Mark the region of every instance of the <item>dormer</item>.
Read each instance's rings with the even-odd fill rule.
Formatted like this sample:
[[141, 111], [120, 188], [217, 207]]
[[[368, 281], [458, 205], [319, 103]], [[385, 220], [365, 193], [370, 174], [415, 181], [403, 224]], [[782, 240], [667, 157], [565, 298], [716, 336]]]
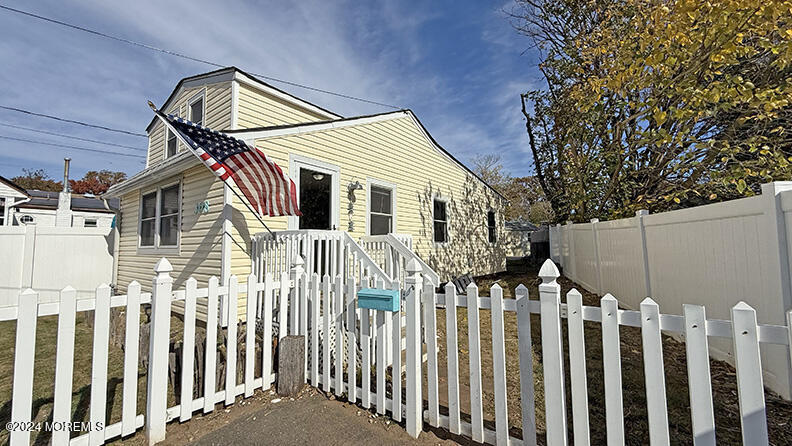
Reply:
[[[234, 67], [230, 67], [182, 79], [165, 102], [160, 108], [165, 113], [177, 115], [219, 131], [304, 123], [338, 119], [342, 117], [274, 87]], [[147, 169], [186, 149], [171, 132], [167, 131], [162, 123], [155, 116], [146, 129], [149, 138]]]

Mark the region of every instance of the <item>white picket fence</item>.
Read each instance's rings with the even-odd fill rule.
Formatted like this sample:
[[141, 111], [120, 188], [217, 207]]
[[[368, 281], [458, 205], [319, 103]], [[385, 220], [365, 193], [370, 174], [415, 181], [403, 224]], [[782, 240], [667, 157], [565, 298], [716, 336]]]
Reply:
[[[641, 209], [634, 217], [608, 221], [593, 219], [587, 223], [559, 225], [550, 228], [550, 257], [562, 266], [564, 275], [590, 291], [602, 296], [607, 292], [617, 296], [622, 305], [637, 310], [645, 297], [652, 296], [668, 313], [683, 315], [683, 304], [699, 304], [707, 307], [711, 317], [725, 319], [729, 317], [729, 309], [742, 300], [756, 309], [759, 319], [770, 324], [785, 324], [784, 315], [792, 306], [792, 182], [775, 182], [762, 185], [761, 195], [735, 200], [655, 214]], [[770, 346], [762, 351], [765, 384], [788, 400], [792, 400], [792, 376], [788, 352], [779, 347]], [[714, 358], [733, 362], [733, 344], [726, 340], [714, 339], [709, 349]]]
[[[549, 260], [540, 270], [539, 300], [531, 300], [526, 286], [515, 289], [516, 299], [503, 299], [503, 290], [495, 284], [487, 296], [480, 296], [475, 285], [469, 286], [465, 295], [457, 295], [453, 284], [439, 294], [432, 283], [423, 279], [419, 263], [409, 262], [401, 312], [388, 312], [358, 308], [356, 296], [360, 287], [386, 287], [385, 278], [365, 276], [361, 279], [304, 273], [299, 259], [290, 271], [281, 273], [278, 281], [269, 273], [259, 282], [252, 273], [241, 287], [234, 276], [224, 287], [213, 277], [206, 288], [198, 288], [195, 279], [188, 280], [184, 290], [172, 291], [171, 265], [163, 258], [158, 264], [151, 294], [141, 292], [138, 283], [131, 284], [127, 295], [111, 297], [109, 287], [98, 287], [95, 299], [76, 300], [73, 288], [63, 289], [59, 303], [38, 303], [35, 291], [23, 292], [19, 306], [0, 308], [0, 321], [17, 320], [12, 409], [12, 422], [25, 423], [31, 421], [35, 349], [31, 347], [39, 316], [59, 315], [53, 422], [70, 422], [76, 312], [94, 310], [94, 320], [90, 416], [92, 424], [106, 421], [109, 319], [111, 307], [126, 307], [126, 348], [124, 354], [123, 405], [121, 421], [70, 439], [70, 443], [96, 445], [143, 428], [150, 443], [164, 441], [168, 420], [188, 421], [196, 411], [211, 412], [217, 403], [233, 404], [237, 396], [250, 397], [257, 388], [268, 389], [277, 378], [273, 368], [272, 336], [304, 335], [306, 344], [306, 382], [406, 423], [407, 432], [417, 438], [424, 423], [489, 444], [537, 444], [532, 361], [531, 314], [540, 314], [547, 445], [567, 445], [567, 428], [562, 318], [567, 318], [571, 388], [572, 422], [575, 444], [589, 444], [589, 432], [585, 343], [602, 342], [608, 444], [622, 444], [625, 440], [619, 326], [640, 327], [642, 334], [650, 436], [652, 444], [669, 443], [661, 332], [685, 333], [693, 434], [698, 445], [716, 444], [708, 354], [709, 338], [729, 338], [734, 345], [743, 439], [746, 445], [768, 444], [759, 344], [778, 344], [788, 349], [792, 338], [792, 311], [787, 315], [788, 325], [757, 325], [755, 310], [742, 302], [731, 309], [731, 320], [706, 320], [703, 306], [686, 305], [684, 316], [664, 315], [650, 298], [642, 302], [640, 311], [620, 310], [615, 298], [606, 294], [599, 307], [582, 306], [582, 295], [573, 289], [562, 304], [557, 267]], [[206, 298], [208, 321], [218, 321], [218, 303], [224, 295], [229, 299], [229, 321], [259, 317], [263, 325], [262, 356], [256, 359], [256, 330], [246, 330], [244, 346], [237, 345], [237, 324], [228, 324], [224, 389], [216, 389], [215, 379], [207, 378], [198, 398], [194, 398], [193, 372], [197, 299]], [[168, 404], [168, 366], [172, 302], [185, 301], [181, 384], [176, 406]], [[494, 430], [485, 427], [482, 394], [481, 310], [488, 310], [491, 319], [495, 416]], [[140, 305], [152, 304], [145, 408], [137, 406], [138, 348]], [[466, 307], [469, 357], [470, 422], [463, 421], [460, 399], [460, 375], [457, 307]], [[506, 382], [509, 373], [519, 374], [522, 428], [522, 438], [510, 437]], [[505, 313], [517, 313], [519, 370], [506, 370]], [[440, 415], [439, 360], [447, 363], [448, 415]], [[204, 377], [214, 377], [218, 366], [216, 349], [206, 348]], [[602, 324], [602, 339], [584, 339], [583, 321]], [[11, 445], [29, 444], [31, 433], [20, 430], [11, 433]], [[438, 331], [437, 306], [445, 306], [446, 332]], [[207, 325], [207, 346], [218, 338], [218, 323]], [[236, 313], [240, 287], [249, 295], [241, 315]], [[67, 444], [69, 432], [53, 432], [52, 444]], [[237, 377], [237, 353], [245, 351], [241, 382]], [[445, 342], [447, 358], [439, 357], [439, 342]], [[257, 360], [261, 361], [261, 376], [255, 376]], [[276, 335], [272, 329], [273, 320], [280, 325]], [[421, 389], [424, 377], [429, 387]]]
[[[492, 286], [490, 297], [479, 296], [477, 287], [471, 283], [465, 296], [457, 296], [454, 286], [446, 286], [444, 294], [436, 295], [431, 287], [423, 289], [424, 321], [431, 333], [436, 327], [435, 305], [467, 308], [471, 423], [461, 420], [460, 414], [458, 345], [456, 311], [446, 311], [446, 333], [436, 333], [445, 337], [448, 357], [438, 359], [437, 336], [427, 337], [428, 412], [424, 415], [429, 424], [490, 444], [537, 444], [534, 399], [534, 377], [532, 366], [531, 314], [540, 314], [545, 403], [546, 445], [564, 445], [568, 443], [563, 344], [561, 318], [567, 318], [573, 432], [575, 445], [590, 445], [590, 432], [585, 347], [587, 342], [602, 342], [608, 444], [624, 444], [625, 440], [619, 326], [641, 327], [650, 443], [655, 444], [670, 444], [661, 332], [685, 334], [693, 436], [697, 445], [715, 445], [715, 427], [708, 352], [708, 338], [725, 338], [733, 341], [743, 442], [748, 445], [769, 444], [760, 356], [760, 344], [776, 344], [789, 348], [792, 336], [792, 311], [787, 314], [787, 326], [758, 325], [754, 309], [742, 302], [731, 308], [731, 320], [706, 320], [704, 306], [685, 305], [684, 316], [660, 314], [657, 303], [648, 298], [641, 303], [640, 311], [622, 310], [612, 295], [603, 296], [599, 307], [582, 306], [582, 294], [573, 289], [562, 304], [557, 268], [549, 259], [540, 270], [539, 300], [530, 300], [527, 287], [521, 286], [515, 290], [516, 299], [504, 299], [502, 289], [497, 285]], [[483, 423], [481, 362], [480, 309], [489, 309], [491, 318], [495, 415], [495, 431], [485, 428]], [[509, 436], [506, 375], [510, 372], [519, 373], [522, 428], [522, 439]], [[517, 312], [520, 371], [505, 370], [504, 312]], [[439, 415], [438, 360], [447, 360], [448, 379], [448, 416]], [[595, 322], [602, 325], [602, 340], [584, 339], [583, 321]]]

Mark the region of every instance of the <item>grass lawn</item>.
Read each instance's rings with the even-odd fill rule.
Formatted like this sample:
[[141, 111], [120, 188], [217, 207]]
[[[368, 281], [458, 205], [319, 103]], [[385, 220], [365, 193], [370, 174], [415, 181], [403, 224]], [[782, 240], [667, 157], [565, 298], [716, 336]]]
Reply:
[[[38, 318], [36, 334], [36, 350], [34, 371], [32, 420], [43, 422], [51, 420], [53, 403], [57, 338], [57, 315]], [[72, 421], [88, 421], [91, 386], [93, 331], [84, 318], [91, 313], [78, 313], [76, 324], [75, 349], [72, 394]], [[16, 321], [0, 322], [0, 403], [0, 421], [4, 424], [11, 420], [11, 408], [16, 329]], [[106, 420], [109, 424], [120, 421], [122, 404], [123, 366], [123, 350], [111, 344], [109, 351], [107, 397], [107, 408], [108, 416]], [[144, 374], [139, 372], [138, 385], [138, 413], [144, 413], [146, 380]], [[49, 431], [34, 432], [31, 436], [33, 444], [48, 444], [51, 436]], [[7, 444], [9, 439], [8, 431], [4, 429], [0, 433], [0, 444]]]
[[[649, 444], [640, 328], [620, 327], [621, 343], [625, 435], [627, 444]], [[684, 344], [664, 335], [663, 341], [667, 399], [671, 440], [673, 444], [692, 444], [685, 348]], [[735, 372], [733, 367], [724, 362], [711, 360], [711, 369], [717, 440], [719, 444], [738, 444], [742, 442]], [[592, 444], [604, 444], [606, 440], [601, 338], [600, 324], [585, 321], [584, 328], [586, 342], [590, 433]], [[507, 311], [505, 319], [507, 384], [509, 420], [513, 436], [520, 437], [521, 422], [518, 343], [516, 314]], [[491, 317], [489, 310], [481, 310], [480, 321], [484, 416], [485, 423], [494, 421], [494, 399], [492, 378]], [[771, 444], [787, 444], [792, 436], [792, 403], [784, 400], [774, 393], [766, 391], [768, 426]], [[539, 281], [535, 270], [520, 274], [507, 273], [477, 278], [481, 295], [489, 296], [489, 287], [497, 281], [504, 289], [504, 297], [513, 298], [514, 289], [521, 283], [528, 287], [532, 298], [537, 299]], [[537, 426], [541, 444], [545, 433], [540, 321], [538, 315], [532, 315]], [[463, 412], [469, 413], [467, 322], [467, 308], [458, 308], [458, 322], [460, 373], [460, 395]], [[438, 309], [439, 356], [442, 403], [447, 400], [446, 391], [445, 311]], [[567, 331], [564, 318], [563, 334], [564, 338], [568, 429], [570, 440], [573, 440], [567, 336]], [[561, 276], [562, 297], [575, 286], [583, 295], [584, 305], [599, 306], [599, 297]]]

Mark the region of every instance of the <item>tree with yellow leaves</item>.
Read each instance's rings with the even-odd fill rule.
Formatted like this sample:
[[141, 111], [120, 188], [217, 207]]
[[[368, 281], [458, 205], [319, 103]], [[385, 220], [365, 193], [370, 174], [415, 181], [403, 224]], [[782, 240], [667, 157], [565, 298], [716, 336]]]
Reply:
[[792, 179], [792, 35], [792, 2], [743, 0], [601, 0], [573, 1], [518, 0], [512, 14], [516, 28], [543, 52], [540, 68], [547, 82], [547, 90], [524, 93], [521, 102], [538, 178], [559, 220], [631, 216], [636, 209], [647, 208], [654, 212], [756, 194], [762, 182]]

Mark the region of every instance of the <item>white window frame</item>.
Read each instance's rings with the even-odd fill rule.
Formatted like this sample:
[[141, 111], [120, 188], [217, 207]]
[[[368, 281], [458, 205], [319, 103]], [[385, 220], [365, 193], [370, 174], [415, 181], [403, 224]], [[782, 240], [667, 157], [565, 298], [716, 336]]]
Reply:
[[[431, 235], [434, 246], [439, 247], [447, 246], [450, 242], [451, 236], [450, 226], [449, 209], [449, 201], [447, 198], [439, 196], [434, 196], [431, 203], [431, 214], [432, 218], [431, 223]], [[445, 204], [446, 212], [446, 238], [445, 242], [437, 242], [435, 239], [435, 232], [434, 204], [435, 201], [443, 202]]]
[[[486, 218], [486, 222], [487, 238], [489, 245], [493, 245], [497, 244], [499, 237], [498, 230], [498, 226], [497, 222], [498, 214], [496, 210], [492, 208], [487, 210]], [[495, 240], [491, 241], [489, 237], [489, 213], [492, 213], [494, 218], [494, 224], [493, 228], [495, 232], [494, 235]]]
[[[331, 176], [331, 226], [335, 226], [336, 230], [340, 228], [340, 169], [338, 166], [319, 160], [295, 154], [290, 154], [289, 161], [289, 169], [288, 174], [295, 183], [296, 187], [296, 195], [299, 202], [300, 194], [300, 181], [299, 168], [305, 168], [319, 172]], [[295, 216], [288, 216], [288, 230], [295, 230], [299, 229], [299, 217]]]
[[367, 177], [366, 184], [366, 197], [365, 228], [367, 237], [371, 235], [371, 205], [371, 192], [372, 186], [384, 189], [389, 189], [391, 192], [391, 214], [392, 218], [391, 227], [391, 233], [397, 233], [397, 188], [396, 184], [370, 177]]
[[[86, 217], [83, 222], [83, 227], [90, 228], [97, 228], [98, 226], [98, 218], [94, 217], [90, 218]], [[89, 223], [93, 223], [90, 226]]]
[[[163, 160], [166, 160], [171, 157], [179, 154], [181, 146], [181, 142], [177, 136], [168, 128], [169, 127], [162, 122], [162, 126], [164, 129], [164, 141], [163, 156]], [[170, 156], [168, 154], [168, 139], [169, 134], [173, 134], [173, 135], [176, 140], [176, 150], [174, 154]], [[175, 116], [181, 116], [181, 107], [175, 107], [168, 113]]]
[[206, 111], [207, 107], [206, 100], [206, 91], [204, 88], [203, 90], [191, 97], [187, 103], [187, 113], [189, 121], [194, 122], [192, 114], [192, 105], [199, 100], [202, 100], [202, 115], [201, 126], [206, 127]]
[[[183, 182], [180, 177], [178, 180], [172, 181], [142, 190], [139, 197], [138, 214], [138, 241], [137, 248], [138, 254], [180, 254], [181, 236], [181, 227], [183, 215], [183, 207], [182, 203], [183, 195]], [[173, 186], [178, 184], [178, 197], [177, 240], [176, 245], [160, 246], [160, 240], [161, 210], [161, 196], [162, 190]], [[155, 201], [155, 205], [154, 246], [143, 246], [141, 243], [143, 201], [143, 197], [152, 193], [156, 192]]]

